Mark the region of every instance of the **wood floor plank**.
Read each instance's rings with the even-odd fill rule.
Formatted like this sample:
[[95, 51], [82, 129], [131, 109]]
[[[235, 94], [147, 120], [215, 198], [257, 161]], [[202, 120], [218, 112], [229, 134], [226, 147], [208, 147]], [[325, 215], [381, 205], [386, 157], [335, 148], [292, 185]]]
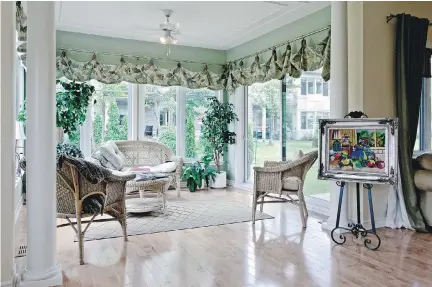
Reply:
[[[297, 207], [286, 203], [264, 205], [264, 211], [276, 218], [256, 222], [255, 227], [249, 222], [136, 236], [130, 236], [128, 242], [124, 243], [122, 238], [117, 238], [84, 242], [85, 266], [78, 265], [78, 247], [71, 227], [57, 228], [57, 258], [63, 267], [64, 281], [63, 287], [86, 287], [95, 286], [112, 287], [116, 286], [143, 287], [167, 286], [174, 287], [247, 287], [302, 286], [320, 287], [347, 286], [432, 286], [432, 235], [417, 233], [407, 230], [379, 228], [378, 233], [382, 239], [382, 244], [378, 252], [366, 250], [360, 241], [356, 241], [348, 234], [346, 244], [342, 246], [335, 246], [328, 233], [321, 230], [320, 222], [324, 219], [312, 213], [309, 218], [307, 230], [302, 228]], [[251, 206], [252, 198], [250, 194], [234, 188], [223, 190], [204, 190], [193, 194], [183, 190], [181, 199], [177, 199], [174, 192], [169, 192], [168, 201], [180, 200], [209, 199], [223, 197]], [[26, 209], [23, 207], [16, 231], [16, 246], [26, 245]]]

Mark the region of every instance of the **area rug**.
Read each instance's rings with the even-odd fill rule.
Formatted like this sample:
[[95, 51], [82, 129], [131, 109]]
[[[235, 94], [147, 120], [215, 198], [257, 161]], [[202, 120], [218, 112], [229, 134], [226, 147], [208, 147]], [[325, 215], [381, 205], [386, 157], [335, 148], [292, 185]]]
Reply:
[[[208, 198], [204, 199], [175, 201], [169, 201], [167, 207], [166, 215], [157, 212], [142, 214], [128, 214], [127, 219], [127, 233], [129, 236], [155, 233], [220, 225], [252, 221], [251, 207], [238, 202], [233, 201], [227, 198]], [[85, 234], [85, 241], [97, 240], [111, 238], [122, 237], [122, 230], [120, 224], [116, 221], [108, 221], [104, 222], [93, 222]], [[256, 220], [270, 219], [275, 218], [258, 210], [256, 214]]]

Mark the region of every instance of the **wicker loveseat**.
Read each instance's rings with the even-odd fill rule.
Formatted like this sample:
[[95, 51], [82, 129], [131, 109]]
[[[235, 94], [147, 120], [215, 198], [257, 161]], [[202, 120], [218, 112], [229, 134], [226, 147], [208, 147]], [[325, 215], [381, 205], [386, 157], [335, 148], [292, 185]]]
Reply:
[[120, 151], [122, 152], [126, 159], [126, 162], [122, 165], [126, 170], [131, 168], [145, 166], [154, 166], [171, 161], [176, 162], [177, 167], [175, 171], [169, 174], [172, 179], [170, 187], [175, 188], [177, 192], [177, 196], [180, 196], [180, 180], [183, 163], [183, 159], [180, 157], [176, 157], [172, 151], [166, 145], [151, 141], [114, 141]]

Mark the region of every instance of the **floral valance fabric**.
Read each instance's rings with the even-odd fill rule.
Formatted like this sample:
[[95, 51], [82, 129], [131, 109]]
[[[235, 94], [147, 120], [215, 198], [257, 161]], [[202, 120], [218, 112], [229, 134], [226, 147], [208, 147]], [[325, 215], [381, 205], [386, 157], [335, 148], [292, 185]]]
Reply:
[[[80, 82], [94, 79], [102, 83], [109, 84], [117, 83], [124, 81], [131, 83], [165, 86], [181, 86], [193, 89], [206, 88], [213, 90], [225, 89], [231, 93], [238, 87], [264, 82], [274, 79], [281, 79], [285, 76], [300, 78], [302, 71], [312, 71], [322, 68], [322, 76], [325, 81], [330, 80], [330, 29], [328, 36], [315, 46], [307, 46], [307, 41], [303, 39], [299, 50], [293, 54], [291, 45], [287, 45], [281, 54], [274, 49], [270, 58], [262, 63], [258, 54], [251, 66], [246, 66], [241, 60], [225, 64], [221, 73], [214, 73], [206, 66], [199, 72], [194, 72], [184, 68], [180, 62], [172, 69], [164, 69], [158, 66], [152, 61], [146, 64], [138, 64], [128, 63], [122, 56], [119, 60], [119, 64], [115, 65], [104, 64], [98, 61], [96, 53], [89, 62], [79, 62], [71, 59], [64, 50], [56, 60], [57, 78], [63, 77]], [[27, 30], [26, 21], [26, 16], [19, 1], [17, 1], [17, 29], [21, 43], [18, 47], [18, 52], [25, 67], [26, 65], [26, 34]]]

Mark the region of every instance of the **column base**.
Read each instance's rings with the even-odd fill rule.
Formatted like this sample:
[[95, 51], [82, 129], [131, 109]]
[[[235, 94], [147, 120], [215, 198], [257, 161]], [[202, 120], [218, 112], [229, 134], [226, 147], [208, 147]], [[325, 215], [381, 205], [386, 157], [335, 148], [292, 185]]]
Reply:
[[19, 286], [22, 287], [35, 287], [58, 286], [62, 286], [63, 282], [62, 269], [60, 264], [56, 262], [56, 265], [50, 269], [49, 269], [42, 273], [30, 273], [26, 268], [22, 275], [22, 280]]

